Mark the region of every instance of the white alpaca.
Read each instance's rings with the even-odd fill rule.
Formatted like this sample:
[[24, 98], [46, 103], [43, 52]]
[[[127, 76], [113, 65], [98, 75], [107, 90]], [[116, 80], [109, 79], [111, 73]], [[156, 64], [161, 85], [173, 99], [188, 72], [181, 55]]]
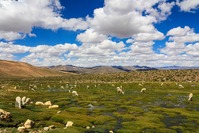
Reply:
[[72, 95], [77, 96], [78, 96], [78, 95], [77, 91], [72, 91]]
[[140, 92], [143, 93], [141, 92], [146, 92], [146, 88], [142, 88]]
[[59, 105], [53, 105], [49, 106], [49, 109], [58, 108], [59, 108]]
[[73, 122], [72, 121], [68, 121], [66, 125], [66, 128], [72, 126], [73, 124]]
[[89, 104], [88, 107], [90, 107], [89, 110], [93, 110], [94, 108], [95, 107], [91, 104]]
[[185, 87], [180, 84], [179, 85], [179, 88], [183, 88]]
[[26, 98], [25, 103], [26, 104], [30, 102], [32, 100], [30, 98]]
[[125, 94], [124, 93], [122, 89], [122, 86], [118, 87], [117, 88], [117, 93]]
[[22, 99], [18, 96], [17, 95], [15, 103], [15, 107], [18, 107], [20, 110], [22, 107]]
[[26, 105], [25, 104], [26, 97], [24, 97], [26, 96], [22, 97], [21, 102], [22, 100], [22, 105]]
[[177, 85], [181, 88], [183, 88], [185, 87], [181, 85], [181, 84]]
[[40, 101], [38, 101], [34, 104], [37, 105], [44, 105], [44, 103]]
[[30, 98], [26, 98], [25, 96], [21, 98], [22, 97], [17, 96], [16, 99], [15, 103], [15, 107], [21, 108], [20, 109], [28, 103], [30, 102]]
[[190, 93], [189, 96], [188, 101], [192, 101], [193, 93]]
[[140, 82], [139, 85], [139, 86], [143, 86]]
[[34, 124], [35, 123], [31, 120], [29, 119], [28, 118], [24, 124], [24, 127], [27, 129], [33, 128], [32, 127]]
[[44, 103], [44, 105], [49, 106], [53, 105], [52, 104], [51, 101], [48, 101]]

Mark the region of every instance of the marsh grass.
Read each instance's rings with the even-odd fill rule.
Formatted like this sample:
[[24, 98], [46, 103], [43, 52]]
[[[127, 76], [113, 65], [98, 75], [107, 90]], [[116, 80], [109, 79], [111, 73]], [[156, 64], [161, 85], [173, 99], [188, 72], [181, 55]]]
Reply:
[[[55, 128], [48, 132], [64, 133], [66, 132], [75, 133], [79, 133], [83, 132], [88, 133], [103, 133], [108, 132], [111, 130], [118, 133], [138, 132], [155, 133], [164, 133], [197, 132], [199, 123], [199, 83], [181, 83], [185, 88], [180, 88], [173, 82], [166, 82], [161, 86], [159, 82], [144, 82], [143, 86], [137, 85], [141, 82], [131, 82], [127, 83], [121, 82], [115, 82], [85, 83], [78, 83], [66, 81], [63, 79], [46, 79], [21, 81], [19, 80], [2, 81], [0, 85], [3, 85], [7, 87], [0, 89], [0, 108], [10, 112], [12, 116], [12, 121], [8, 122], [0, 121], [0, 127], [1, 125], [0, 133], [4, 130], [8, 132], [16, 132], [16, 128], [24, 123], [28, 119], [32, 119], [35, 123], [33, 130], [37, 131], [42, 130], [43, 132], [43, 127], [51, 125], [55, 125]], [[50, 100], [54, 104], [60, 105], [58, 109], [49, 109], [48, 106], [36, 106], [33, 104], [29, 104], [22, 109], [15, 108], [14, 100], [16, 96], [25, 96], [31, 98], [32, 102], [40, 101], [45, 102]], [[125, 93], [124, 95], [116, 93], [116, 87], [122, 85]], [[74, 126], [63, 129], [68, 121], [74, 121]], [[191, 91], [194, 94], [193, 101], [188, 101], [188, 95]], [[77, 90], [79, 96], [73, 96], [68, 90]], [[34, 91], [29, 88], [30, 84], [36, 84], [38, 87]], [[143, 88], [147, 89], [145, 93], [139, 92]], [[20, 86], [17, 90], [12, 89], [15, 86]], [[93, 105], [93, 109], [90, 109], [89, 104]], [[86, 129], [87, 126], [91, 127], [94, 126], [94, 128]], [[49, 90], [48, 84], [52, 87]], [[60, 87], [64, 85], [64, 89]], [[56, 112], [61, 111], [59, 114]]]

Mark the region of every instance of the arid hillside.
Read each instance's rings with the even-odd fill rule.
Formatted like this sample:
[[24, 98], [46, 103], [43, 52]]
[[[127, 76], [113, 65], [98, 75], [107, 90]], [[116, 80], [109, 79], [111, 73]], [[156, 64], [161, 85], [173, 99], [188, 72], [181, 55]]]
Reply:
[[20, 62], [10, 61], [4, 60], [0, 60], [0, 78], [9, 78], [26, 77], [46, 77], [57, 76], [61, 76], [66, 75], [66, 73], [55, 71], [45, 68], [37, 67], [36, 67], [26, 63]]

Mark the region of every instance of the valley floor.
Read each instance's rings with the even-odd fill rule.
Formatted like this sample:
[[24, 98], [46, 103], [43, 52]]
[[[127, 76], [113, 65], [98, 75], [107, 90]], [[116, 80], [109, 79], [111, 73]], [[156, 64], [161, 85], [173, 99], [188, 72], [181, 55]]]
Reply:
[[[28, 119], [34, 121], [34, 126], [30, 129], [27, 130], [31, 132], [48, 132], [63, 133], [67, 132], [74, 133], [108, 133], [111, 131], [118, 133], [137, 133], [141, 132], [150, 133], [195, 133], [199, 131], [199, 83], [195, 82], [134, 82], [124, 83], [126, 82], [115, 82], [85, 83], [69, 82], [63, 79], [44, 79], [27, 80], [3, 80], [0, 84], [0, 108], [11, 113], [11, 121], [8, 122], [0, 120], [0, 132], [17, 132], [17, 128], [22, 125]], [[15, 107], [15, 98], [18, 96], [22, 97], [25, 96], [31, 99], [32, 103], [28, 104], [21, 109]], [[54, 109], [49, 109], [48, 106], [34, 104], [38, 101], [44, 102], [49, 101], [53, 104], [60, 106]], [[117, 93], [116, 88], [122, 86], [124, 94]], [[54, 128], [48, 131], [45, 131], [44, 128], [49, 126], [54, 124]], [[74, 126], [65, 128], [68, 121], [72, 121]], [[189, 93], [193, 93], [193, 101], [188, 101], [188, 97]], [[71, 92], [76, 91], [79, 96], [74, 96]], [[142, 88], [146, 88], [146, 91], [142, 93], [140, 92]], [[180, 83], [184, 88], [180, 87]]]

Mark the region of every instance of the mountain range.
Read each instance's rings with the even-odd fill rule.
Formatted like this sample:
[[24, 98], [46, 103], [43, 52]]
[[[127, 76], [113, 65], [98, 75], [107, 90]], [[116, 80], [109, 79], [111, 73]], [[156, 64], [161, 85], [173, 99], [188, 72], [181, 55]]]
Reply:
[[176, 70], [189, 69], [199, 69], [199, 67], [188, 67], [172, 66], [155, 68], [146, 66], [137, 66], [139, 65], [133, 66], [105, 66], [85, 67], [81, 67], [70, 65], [63, 65], [53, 66], [41, 67], [35, 66], [22, 62], [14, 61], [0, 60], [0, 78], [7, 78], [26, 77], [46, 77], [59, 76], [63, 76], [67, 74], [80, 74], [107, 73], [115, 73], [124, 72], [139, 71], [158, 70], [171, 70], [178, 69]]
[[196, 67], [182, 66], [166, 66], [164, 67], [157, 67], [157, 69], [168, 70], [178, 70], [191, 69], [199, 69], [199, 67], [196, 66]]
[[151, 70], [158, 70], [155, 68], [153, 68], [145, 66], [103, 66], [87, 67], [81, 67], [70, 65], [61, 65], [57, 66], [52, 66], [48, 68], [58, 71], [70, 72], [75, 73], [81, 74], [90, 73], [110, 73], [125, 72], [129, 72], [135, 70], [144, 70], [142, 71]]
[[60, 65], [56, 66], [53, 66], [47, 67], [53, 70], [60, 71], [76, 73], [80, 74], [91, 73], [108, 73], [125, 72], [135, 71], [140, 71], [157, 70], [176, 70], [193, 69], [199, 69], [199, 67], [194, 67], [178, 66], [173, 66], [157, 67], [140, 66], [139, 65], [133, 66], [102, 66], [86, 67], [81, 67], [70, 65]]

